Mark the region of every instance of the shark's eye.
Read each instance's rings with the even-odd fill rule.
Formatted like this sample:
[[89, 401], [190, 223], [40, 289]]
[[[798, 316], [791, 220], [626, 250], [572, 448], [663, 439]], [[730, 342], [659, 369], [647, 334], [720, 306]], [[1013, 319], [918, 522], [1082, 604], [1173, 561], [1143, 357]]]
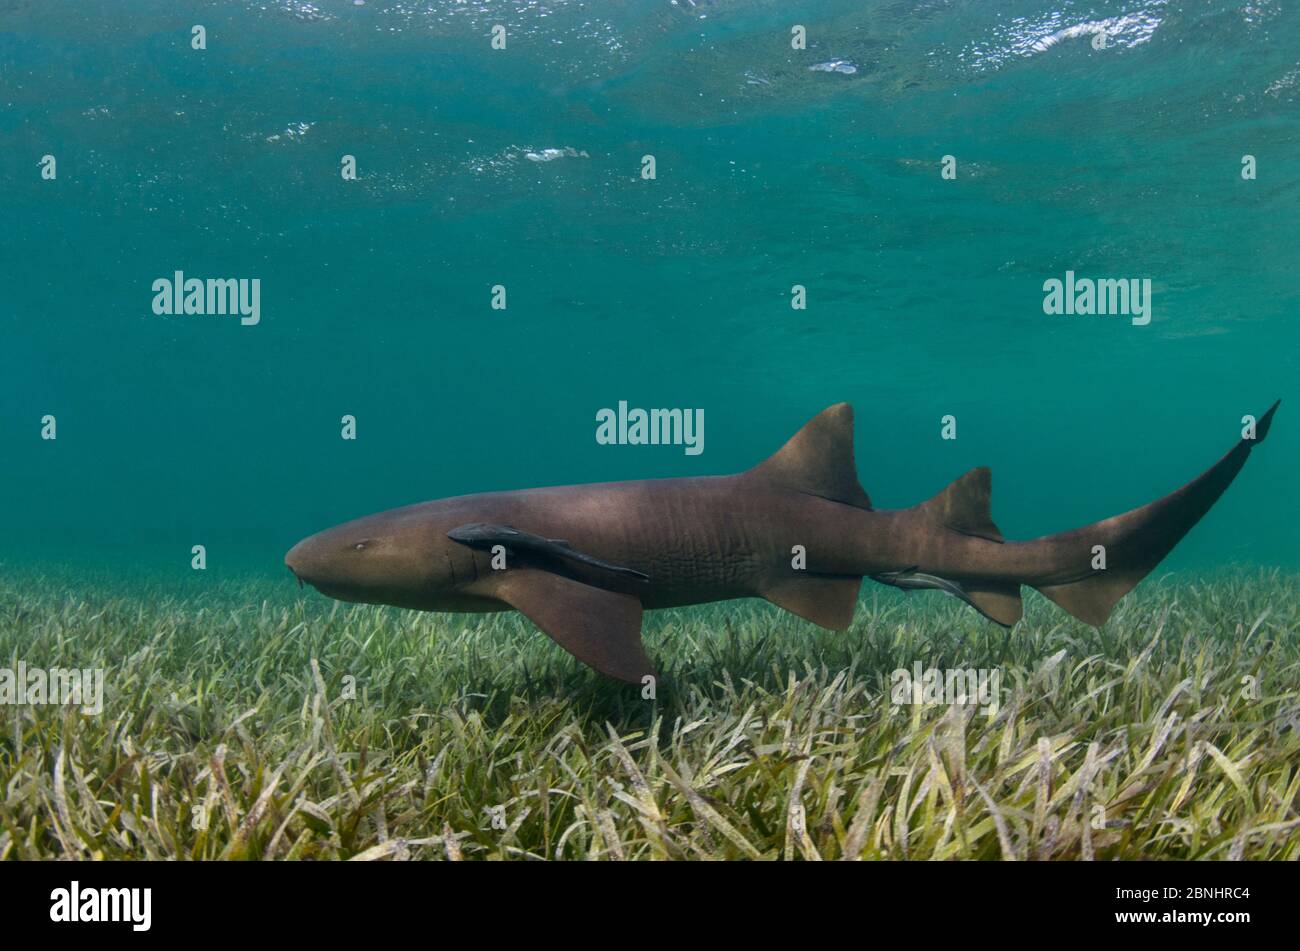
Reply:
[[354, 550], [359, 551], [366, 549], [371, 544], [371, 540], [363, 540], [354, 544], [352, 547]]

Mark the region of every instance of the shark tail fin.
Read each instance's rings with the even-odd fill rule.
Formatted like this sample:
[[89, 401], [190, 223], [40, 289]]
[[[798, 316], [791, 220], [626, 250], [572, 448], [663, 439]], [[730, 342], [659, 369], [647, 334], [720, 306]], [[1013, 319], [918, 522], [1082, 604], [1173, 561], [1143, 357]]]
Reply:
[[1076, 575], [1073, 580], [1054, 583], [1032, 583], [1036, 589], [1077, 618], [1095, 626], [1107, 621], [1117, 602], [1154, 569], [1221, 496], [1244, 465], [1253, 447], [1264, 441], [1280, 401], [1276, 402], [1256, 421], [1253, 438], [1244, 438], [1203, 474], [1172, 493], [1145, 506], [1077, 530], [1049, 536], [1027, 544], [1048, 546], [1044, 560], [1054, 566], [1053, 577]]

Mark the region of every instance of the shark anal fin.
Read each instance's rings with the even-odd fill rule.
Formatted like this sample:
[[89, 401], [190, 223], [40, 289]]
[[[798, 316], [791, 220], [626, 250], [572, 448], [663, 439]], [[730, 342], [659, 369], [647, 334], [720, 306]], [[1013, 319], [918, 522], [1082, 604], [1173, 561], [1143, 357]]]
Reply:
[[965, 593], [967, 602], [988, 619], [1006, 627], [1011, 627], [1023, 617], [1023, 604], [1018, 583], [1010, 582], [963, 582], [958, 585]]
[[854, 460], [853, 441], [853, 409], [847, 402], [828, 407], [807, 423], [775, 454], [749, 471], [747, 475], [773, 482], [786, 488], [865, 509], [872, 509], [870, 499], [859, 483]]
[[991, 470], [987, 467], [980, 467], [970, 471], [952, 483], [941, 492], [918, 507], [921, 512], [945, 527], [962, 534], [1000, 543], [1004, 542], [1003, 536], [991, 518]]
[[468, 523], [448, 531], [448, 538], [475, 549], [488, 549], [495, 545], [502, 545], [517, 551], [528, 552], [545, 557], [563, 559], [642, 581], [649, 581], [648, 575], [630, 568], [614, 565], [570, 547], [569, 542], [562, 539], [550, 539], [516, 529], [510, 526], [487, 523]]
[[835, 630], [846, 630], [851, 624], [857, 603], [862, 577], [852, 576], [829, 576], [807, 575], [770, 582], [762, 588], [761, 594], [769, 602], [787, 611], [824, 628]]
[[641, 640], [642, 605], [637, 598], [586, 585], [565, 577], [533, 569], [515, 568], [502, 571], [495, 593], [498, 598], [523, 614], [557, 643], [579, 660], [603, 674], [629, 683], [639, 683], [644, 676], [654, 675], [654, 669], [645, 652]]

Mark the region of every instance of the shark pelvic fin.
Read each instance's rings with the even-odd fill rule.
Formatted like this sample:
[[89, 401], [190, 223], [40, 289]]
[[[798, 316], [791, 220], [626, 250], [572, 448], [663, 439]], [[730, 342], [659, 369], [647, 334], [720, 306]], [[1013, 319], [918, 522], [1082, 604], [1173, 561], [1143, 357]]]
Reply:
[[941, 492], [918, 507], [921, 512], [945, 527], [962, 534], [1000, 543], [1005, 542], [1002, 534], [991, 518], [991, 470], [987, 467], [979, 467], [968, 472], [952, 483]]
[[789, 489], [865, 509], [872, 509], [870, 499], [859, 483], [854, 461], [853, 440], [853, 410], [849, 403], [840, 403], [825, 409], [801, 428], [779, 451], [749, 471], [746, 475], [767, 480]]
[[503, 570], [494, 595], [521, 613], [577, 659], [601, 673], [626, 682], [637, 683], [645, 676], [654, 676], [654, 669], [645, 652], [641, 640], [642, 605], [637, 598], [589, 586], [560, 575], [527, 568]]
[[855, 576], [824, 576], [810, 575], [785, 579], [766, 585], [760, 593], [770, 603], [824, 628], [835, 630], [846, 630], [852, 622], [862, 578]]

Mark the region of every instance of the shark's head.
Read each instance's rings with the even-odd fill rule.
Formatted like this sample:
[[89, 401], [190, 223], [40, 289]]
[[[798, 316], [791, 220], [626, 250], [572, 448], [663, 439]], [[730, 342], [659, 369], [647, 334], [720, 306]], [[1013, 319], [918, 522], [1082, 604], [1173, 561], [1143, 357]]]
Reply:
[[435, 608], [456, 590], [458, 565], [462, 576], [472, 576], [473, 566], [464, 562], [473, 554], [450, 540], [414, 507], [368, 516], [330, 528], [300, 541], [285, 555], [285, 563], [301, 583], [309, 584], [327, 596], [345, 601], [386, 604], [425, 609]]

